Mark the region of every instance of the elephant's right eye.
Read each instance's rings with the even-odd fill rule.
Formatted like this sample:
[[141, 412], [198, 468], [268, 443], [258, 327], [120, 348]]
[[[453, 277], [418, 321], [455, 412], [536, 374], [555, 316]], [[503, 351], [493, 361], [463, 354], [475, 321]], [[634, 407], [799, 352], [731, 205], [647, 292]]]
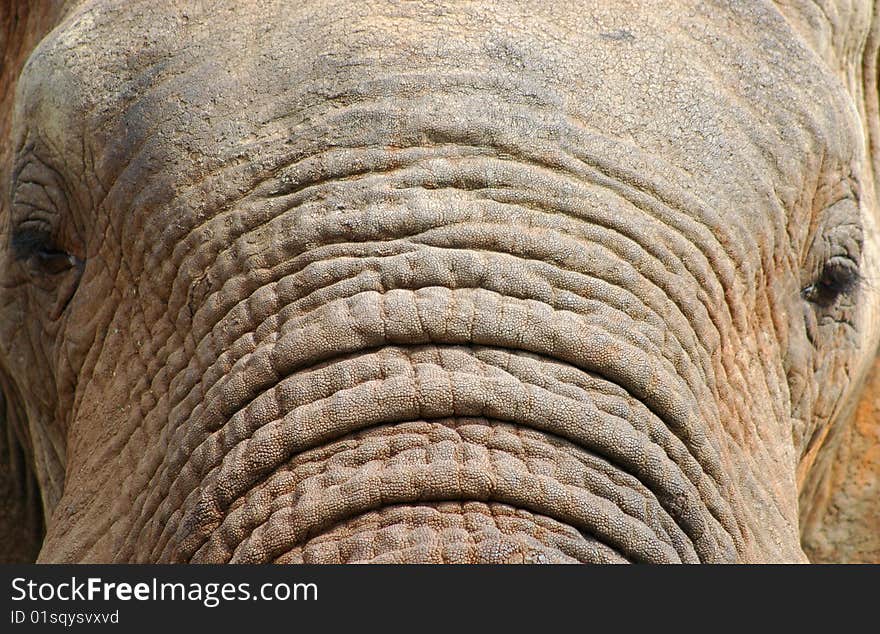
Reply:
[[11, 238], [11, 248], [13, 256], [16, 260], [25, 264], [32, 272], [44, 275], [57, 275], [75, 267], [80, 268], [82, 263], [78, 258], [58, 248], [55, 244], [48, 230], [33, 226], [24, 226], [14, 231]]

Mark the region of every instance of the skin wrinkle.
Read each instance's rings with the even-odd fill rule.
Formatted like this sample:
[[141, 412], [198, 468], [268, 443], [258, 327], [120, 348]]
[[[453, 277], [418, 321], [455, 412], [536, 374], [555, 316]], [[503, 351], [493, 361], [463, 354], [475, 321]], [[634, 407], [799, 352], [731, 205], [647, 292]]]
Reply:
[[[380, 530], [378, 535], [369, 529], [361, 533], [348, 536], [347, 543], [353, 544], [354, 551], [335, 542], [328, 542], [313, 544], [310, 549], [298, 553], [300, 560], [293, 559], [297, 556], [290, 552], [275, 563], [301, 563], [303, 555], [311, 562], [340, 563], [347, 561], [351, 563], [365, 562], [364, 548], [370, 548], [371, 542], [375, 542], [379, 548], [386, 547], [388, 542], [393, 540], [400, 550], [400, 537], [398, 531], [391, 529]], [[433, 551], [425, 554], [432, 559], [423, 557], [417, 560], [426, 563], [465, 563], [469, 561], [488, 563], [512, 562], [517, 560], [482, 559], [478, 541], [473, 541], [465, 554], [461, 552], [461, 547], [451, 548], [443, 548], [442, 552]], [[577, 561], [557, 552], [549, 557], [544, 552], [544, 547], [529, 538], [527, 533], [515, 533], [502, 543], [516, 551], [525, 549], [535, 560], [558, 563], [573, 563]], [[407, 534], [408, 543], [406, 551], [413, 553], [419, 551], [418, 542], [424, 543], [428, 540], [422, 534], [417, 537]], [[380, 555], [369, 560], [374, 563], [396, 563], [392, 555]], [[336, 551], [335, 559], [328, 560], [325, 545]], [[475, 533], [474, 540], [487, 537], [486, 531]], [[364, 538], [366, 533], [374, 538], [368, 541]], [[420, 532], [427, 527], [418, 527], [414, 532]], [[342, 548], [351, 553], [347, 556], [343, 555]], [[528, 561], [527, 555], [520, 553], [523, 557], [523, 561]], [[444, 532], [453, 532], [455, 529], [444, 529]], [[360, 553], [360, 559], [355, 557], [354, 552]], [[428, 507], [421, 506], [418, 510], [422, 511]], [[501, 532], [496, 529], [494, 537]], [[465, 531], [468, 537], [472, 536]]]
[[[365, 533], [380, 534], [373, 538], [358, 540], [367, 547], [374, 543], [380, 551], [384, 549], [393, 553], [396, 548], [389, 548], [389, 542], [398, 541], [399, 537], [393, 536], [394, 525], [383, 526], [380, 522], [394, 522], [400, 524], [402, 518], [408, 524], [420, 521], [426, 511], [442, 518], [443, 523], [458, 523], [459, 519], [465, 524], [469, 536], [475, 540], [480, 537], [494, 537], [500, 532], [505, 535], [516, 528], [516, 519], [522, 518], [519, 523], [523, 525], [523, 534], [529, 535], [532, 531], [546, 543], [548, 532], [564, 539], [568, 532], [563, 528], [550, 525], [551, 519], [535, 517], [522, 511], [515, 511], [517, 517], [511, 515], [512, 509], [503, 505], [482, 505], [478, 503], [459, 504], [455, 503], [442, 503], [435, 505], [423, 505], [411, 511], [405, 507], [390, 507], [384, 514], [369, 513], [353, 521], [351, 530], [360, 532], [351, 533], [349, 540]], [[292, 552], [279, 559], [276, 563], [338, 563], [363, 561], [342, 554], [343, 541], [326, 541], [319, 538], [303, 546], [301, 550]], [[475, 542], [462, 557], [444, 552], [442, 562], [461, 563], [470, 561], [486, 563], [498, 563], [494, 559], [483, 560], [479, 557]], [[320, 549], [326, 543], [336, 554], [336, 558], [327, 561], [325, 552]], [[534, 551], [544, 551], [545, 546], [533, 542], [527, 546]], [[606, 561], [622, 563], [624, 559], [615, 553]], [[550, 557], [551, 563], [569, 563], [571, 559], [566, 558], [559, 560]], [[541, 524], [536, 532], [524, 518]], [[370, 559], [375, 563], [383, 562], [381, 554]], [[564, 544], [557, 546], [564, 552], [573, 548]], [[598, 542], [593, 542], [592, 547], [610, 549]], [[491, 521], [494, 534], [487, 526], [487, 519]], [[348, 530], [349, 526], [343, 525], [336, 530]], [[567, 554], [571, 557], [576, 556], [576, 552]], [[371, 525], [364, 525], [375, 518]], [[382, 540], [382, 533], [389, 536]]]
[[[403, 549], [399, 544], [399, 537], [391, 527], [381, 530], [374, 541], [380, 549], [391, 541], [395, 550], [370, 559], [370, 563], [402, 563], [408, 561], [427, 563], [575, 563], [579, 561], [596, 561], [602, 563], [625, 563], [625, 559], [617, 552], [605, 545], [593, 540], [584, 545], [563, 542], [557, 546], [565, 555], [561, 557], [545, 545], [548, 540], [548, 531], [544, 530], [539, 534], [544, 544], [529, 540], [527, 544], [513, 544], [509, 541], [524, 533], [528, 535], [531, 531], [527, 528], [514, 536], [504, 532], [506, 539], [499, 544], [498, 531], [475, 530], [476, 534], [475, 540], [481, 537], [490, 543], [480, 548], [478, 543], [470, 545], [466, 553], [461, 553], [459, 545], [444, 548], [443, 553], [424, 553], [419, 545], [428, 540], [422, 535], [407, 534], [409, 548]], [[342, 560], [341, 541], [310, 543], [303, 547], [301, 553], [297, 549], [279, 558], [275, 563], [357, 563], [365, 560], [350, 557]], [[401, 525], [413, 515], [414, 521], [424, 521], [420, 511], [433, 506], [424, 504], [396, 521]], [[511, 558], [510, 547], [514, 552], [528, 548], [528, 555], [520, 559]], [[337, 552], [337, 560], [327, 559], [326, 549], [328, 545]], [[492, 504], [478, 514], [485, 515], [504, 505]], [[531, 521], [536, 523], [545, 518], [527, 514]], [[496, 549], [500, 547], [508, 549], [506, 556]], [[453, 503], [440, 503], [435, 506], [448, 507]], [[413, 532], [425, 530], [424, 524]], [[375, 514], [371, 512], [363, 517], [368, 518]], [[469, 506], [472, 510], [476, 505], [472, 502]], [[522, 516], [525, 511], [517, 511]]]
[[[714, 483], [706, 480], [707, 475], [703, 471], [698, 462], [691, 457], [687, 448], [674, 434], [663, 434], [665, 426], [647, 431], [642, 427], [636, 427], [640, 431], [648, 434], [650, 439], [661, 447], [668, 456], [677, 442], [680, 449], [674, 451], [677, 457], [674, 461], [684, 471], [690, 467], [691, 473], [686, 474], [688, 478], [700, 491], [701, 495], [706, 502], [712, 516], [722, 523], [730, 523], [730, 517], [724, 518], [724, 514], [730, 512], [722, 509], [724, 505], [717, 496], [717, 492], [713, 495]], [[577, 386], [583, 389], [587, 389], [583, 382], [585, 376], [583, 372], [576, 370], [567, 378], [571, 385]], [[548, 369], [545, 362], [542, 375], [529, 375], [532, 381], [556, 374]], [[621, 417], [605, 409], [603, 402], [594, 397], [593, 401], [597, 407], [612, 416]], [[593, 391], [611, 387], [609, 383], [601, 380], [598, 386], [589, 385], [589, 389]], [[646, 419], [650, 426], [655, 419], [645, 407], [640, 406], [645, 409]], [[516, 376], [521, 380], [526, 380], [524, 376], [518, 373], [514, 373], [508, 364], [505, 369]], [[521, 355], [529, 359], [529, 353], [516, 353], [511, 359]], [[570, 368], [566, 366], [560, 366], [560, 370], [569, 373]], [[631, 398], [629, 394], [623, 391], [622, 397]]]
[[[725, 329], [720, 327], [714, 324], [714, 319], [711, 318], [713, 311], [709, 310], [708, 313], [710, 316], [710, 320], [712, 320], [717, 332], [721, 338], [721, 345], [724, 345], [724, 341], [725, 335], [724, 336]], [[719, 306], [720, 305], [726, 308], [726, 307], [730, 306], [730, 302], [720, 302]], [[722, 355], [722, 364], [726, 364], [726, 358]], [[711, 251], [708, 248], [706, 251], [707, 252]], [[728, 377], [730, 374], [728, 371]], [[735, 331], [733, 334], [736, 335]], [[727, 295], [727, 292], [724, 294]], [[726, 365], [725, 368], [726, 371]]]
[[[219, 535], [222, 533], [216, 532], [215, 531], [215, 535]], [[389, 431], [392, 431], [396, 428], [390, 428]], [[359, 434], [355, 437], [359, 437], [361, 435]], [[386, 456], [385, 455], [386, 459], [388, 458], [387, 454]], [[364, 452], [359, 452], [362, 453]], [[308, 455], [307, 453], [306, 455]]]
[[[801, 274], [782, 265], [791, 245], [789, 223], [798, 222], [797, 191], [847, 158], [853, 113], [835, 80], [758, 0], [746, 7], [696, 6], [677, 23], [670, 5], [646, 5], [624, 15], [618, 7], [586, 6], [575, 15], [559, 4], [506, 4], [475, 32], [468, 28], [486, 10], [466, 1], [422, 21], [420, 2], [388, 8], [368, 1], [352, 16], [345, 4], [333, 5], [342, 19], [312, 18], [318, 2], [294, 8], [262, 33], [259, 46], [224, 57], [278, 9], [271, 0], [225, 17], [220, 38], [210, 15], [191, 12], [186, 25], [158, 4], [104, 9], [97, 0], [46, 42], [29, 72], [62, 60], [85, 94], [84, 120], [97, 121], [91, 151], [112, 193], [99, 205], [107, 220], [83, 289], [98, 307], [74, 346], [50, 348], [73, 392], [52, 405], [71, 414], [71, 468], [43, 555], [49, 559], [182, 558], [214, 521], [223, 526], [252, 482], [258, 489], [293, 457], [278, 429], [302, 438], [326, 423], [344, 436], [363, 422], [353, 413], [372, 404], [377, 419], [414, 407], [409, 416], [424, 419], [446, 395], [449, 416], [497, 414], [526, 425], [549, 398], [611, 430], [602, 448], [625, 453], [633, 437], [662, 463], [669, 463], [698, 500], [692, 519], [706, 523], [702, 558], [798, 560], [796, 500], [791, 495], [798, 450], [784, 444], [792, 432], [784, 360], [787, 331], [777, 327], [774, 316], [800, 308], [801, 298], [783, 296]], [[849, 394], [856, 346], [829, 357], [828, 340], [863, 336], [822, 318], [808, 381], [825, 380], [828, 394], [802, 398], [806, 433], [834, 400]], [[347, 363], [352, 369], [388, 346], [437, 345], [435, 360], [415, 371], [411, 385], [382, 370], [381, 380], [348, 395], [326, 369]], [[488, 390], [487, 365], [454, 380], [448, 344], [488, 344], [538, 352], [543, 361], [517, 361], [505, 375], [514, 399]], [[299, 400], [273, 404], [269, 393], [306, 371], [351, 411], [323, 409], [302, 394]], [[466, 533], [430, 533], [400, 514], [400, 537], [415, 556], [437, 557]], [[573, 513], [578, 522], [615, 533], [624, 553], [663, 557], [663, 531], [630, 537], [596, 515]], [[238, 552], [265, 556], [265, 547], [283, 557], [289, 526], [272, 522]], [[553, 469], [562, 463], [515, 464], [533, 470], [537, 505], [564, 493]], [[527, 557], [529, 528], [463, 551]], [[649, 484], [651, 496], [664, 478], [645, 462], [613, 466]], [[439, 487], [476, 487], [460, 469], [423, 473]], [[386, 484], [394, 488], [422, 486], [401, 471]], [[199, 506], [199, 487], [213, 490], [220, 507]], [[285, 429], [285, 416], [314, 406], [314, 414]], [[601, 34], [625, 30], [633, 39], [601, 43]], [[116, 500], [87, 483], [115, 481]], [[123, 45], [120, 33], [144, 33], [144, 43]], [[612, 557], [583, 545], [576, 559]], [[85, 294], [69, 307], [71, 315], [83, 313]], [[608, 508], [603, 494], [584, 508]], [[778, 324], [799, 334], [797, 318]], [[798, 157], [824, 154], [821, 166]], [[458, 75], [460, 54], [473, 61]]]
[[[576, 459], [579, 459], [578, 455], [576, 454], [572, 456]], [[613, 476], [613, 468], [611, 472], [612, 473], [608, 474]], [[392, 430], [395, 428], [391, 428]], [[674, 525], [675, 524], [671, 525], [674, 526]]]
[[453, 412], [457, 412], [456, 408], [453, 406], [452, 410]]

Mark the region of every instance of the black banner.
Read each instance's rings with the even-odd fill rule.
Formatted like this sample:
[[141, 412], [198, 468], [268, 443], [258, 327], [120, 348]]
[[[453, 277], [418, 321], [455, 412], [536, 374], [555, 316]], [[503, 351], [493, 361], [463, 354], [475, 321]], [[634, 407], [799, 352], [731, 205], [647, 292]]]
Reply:
[[273, 623], [288, 623], [284, 630], [303, 629], [304, 624], [324, 623], [333, 632], [348, 626], [380, 632], [449, 629], [469, 631], [481, 621], [499, 628], [505, 624], [545, 628], [596, 624], [594, 617], [621, 624], [682, 624], [703, 614], [711, 614], [712, 624], [767, 624], [767, 616], [776, 613], [790, 626], [800, 615], [815, 625], [827, 618], [836, 630], [863, 611], [875, 627], [880, 568], [875, 566], [803, 567], [799, 566], [697, 567], [647, 566], [624, 567], [391, 566], [156, 566], [41, 565], [37, 566], [0, 566], [2, 606], [0, 632], [111, 629], [123, 632], [167, 628], [172, 633], [191, 623], [200, 631], [243, 631], [250, 634]]

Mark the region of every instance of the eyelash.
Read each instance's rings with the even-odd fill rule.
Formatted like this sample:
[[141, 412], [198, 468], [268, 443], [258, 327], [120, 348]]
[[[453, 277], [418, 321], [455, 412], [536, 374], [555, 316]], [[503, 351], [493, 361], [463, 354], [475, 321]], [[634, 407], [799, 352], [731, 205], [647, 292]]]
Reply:
[[53, 275], [79, 265], [79, 260], [73, 256], [57, 248], [48, 230], [40, 227], [21, 227], [13, 232], [10, 244], [13, 256], [16, 261], [29, 263], [33, 267], [43, 274]]
[[836, 257], [825, 263], [817, 279], [811, 284], [803, 289], [801, 293], [806, 300], [820, 307], [827, 308], [834, 304], [840, 297], [854, 293], [862, 283], [863, 279], [855, 262], [848, 258]]

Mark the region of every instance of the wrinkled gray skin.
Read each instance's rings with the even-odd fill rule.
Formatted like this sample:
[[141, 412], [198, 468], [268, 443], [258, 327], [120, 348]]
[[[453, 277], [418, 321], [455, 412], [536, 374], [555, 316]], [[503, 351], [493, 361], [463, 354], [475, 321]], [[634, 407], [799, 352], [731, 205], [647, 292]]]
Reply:
[[[312, 562], [785, 562], [877, 559], [875, 437], [863, 386], [877, 349], [880, 296], [873, 151], [877, 138], [875, 13], [871, 2], [695, 2], [159, 1], [93, 1], [61, 6], [57, 29], [19, 26], [40, 42], [11, 80], [0, 243], [0, 384], [5, 394], [6, 453], [18, 461], [7, 479], [24, 500], [31, 470], [40, 489], [46, 536], [32, 516], [9, 531], [30, 532], [41, 561]], [[859, 471], [864, 484], [837, 491], [832, 465]]]

